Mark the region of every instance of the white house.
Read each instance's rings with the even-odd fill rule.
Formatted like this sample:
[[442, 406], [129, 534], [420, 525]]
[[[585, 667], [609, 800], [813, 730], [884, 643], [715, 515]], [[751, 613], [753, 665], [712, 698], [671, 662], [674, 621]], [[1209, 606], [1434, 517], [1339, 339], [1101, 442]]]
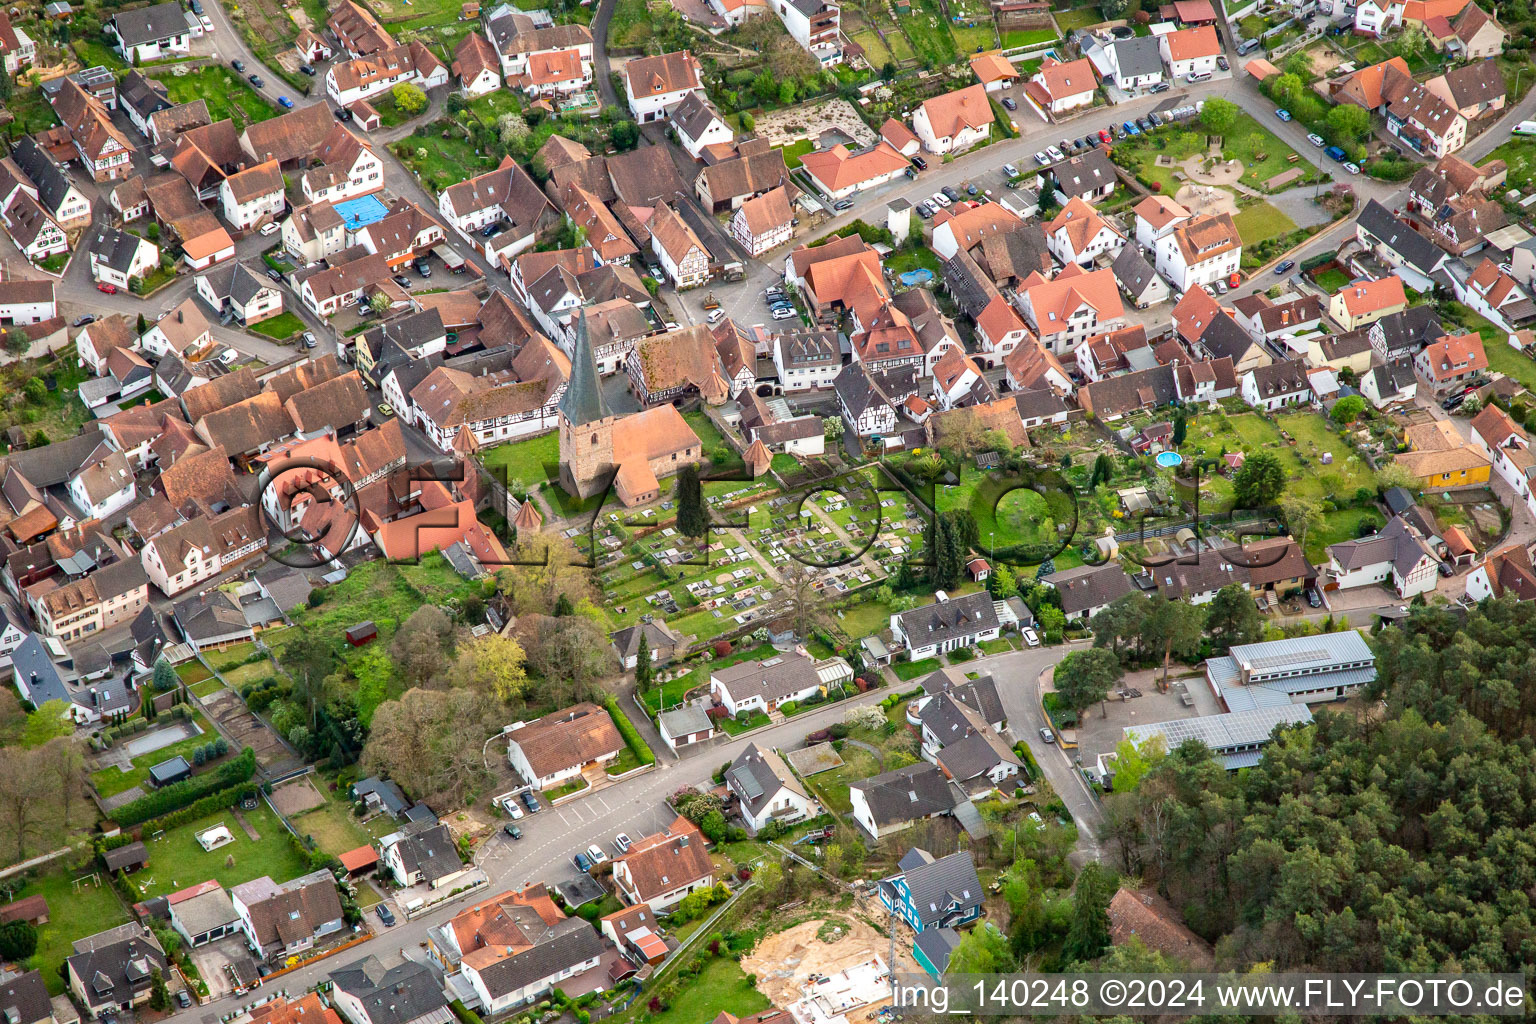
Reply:
[[1335, 544], [1328, 547], [1329, 561], [1327, 571], [1340, 590], [1377, 585], [1389, 586], [1401, 600], [1434, 591], [1438, 580], [1439, 559], [1419, 531], [1399, 517], [1394, 517], [1382, 530], [1372, 537]]
[[663, 119], [670, 108], [683, 101], [689, 93], [702, 88], [701, 65], [689, 51], [675, 51], [665, 54], [631, 59], [624, 66], [622, 73], [631, 113], [638, 122], [646, 123]]
[[1491, 552], [1466, 576], [1466, 596], [1474, 601], [1511, 594], [1521, 601], [1536, 600], [1536, 569], [1524, 544], [1516, 543]]
[[1077, 196], [1072, 196], [1058, 214], [1046, 227], [1047, 248], [1063, 264], [1090, 265], [1101, 256], [1118, 254], [1126, 240], [1106, 222], [1093, 207]]
[[710, 255], [692, 229], [671, 206], [664, 203], [656, 207], [647, 226], [651, 231], [651, 250], [667, 276], [680, 291], [706, 283], [710, 276]]
[[984, 591], [952, 599], [940, 590], [934, 603], [891, 615], [892, 638], [908, 650], [911, 660], [916, 661], [997, 638], [1003, 625], [998, 609], [1002, 602], [995, 602], [990, 594]]
[[696, 160], [703, 159], [704, 150], [710, 146], [731, 144], [735, 134], [701, 88], [688, 93], [669, 113], [669, 121], [684, 149]]
[[1170, 234], [1177, 227], [1188, 220], [1192, 215], [1189, 210], [1165, 196], [1152, 195], [1135, 205], [1134, 212], [1136, 220], [1135, 237], [1138, 245], [1150, 251], [1155, 250], [1160, 239]]
[[1092, 105], [1098, 84], [1091, 61], [1086, 58], [1064, 63], [1046, 56], [1038, 70], [1025, 86], [1026, 96], [1048, 114], [1053, 116], [1065, 114], [1075, 109]]
[[409, 44], [387, 47], [367, 56], [333, 64], [326, 72], [325, 81], [326, 93], [336, 105], [345, 107], [392, 90], [397, 85], [411, 83], [426, 91], [446, 85], [449, 80], [449, 71], [424, 44], [414, 41]]
[[616, 758], [625, 745], [608, 711], [590, 702], [584, 702], [552, 713], [530, 723], [514, 725], [508, 735], [508, 761], [524, 779], [540, 789], [548, 789], [577, 776], [589, 765], [607, 764]]
[[114, 46], [128, 64], [137, 65], [190, 52], [191, 33], [185, 12], [180, 3], [171, 0], [150, 7], [116, 13], [104, 26], [104, 30], [114, 38]]
[[381, 860], [398, 885], [410, 887], [420, 885], [432, 890], [448, 886], [462, 878], [470, 869], [460, 857], [452, 836], [446, 825], [439, 824], [417, 831], [409, 829], [391, 834], [380, 841]]
[[251, 948], [257, 951], [259, 957], [277, 959], [312, 948], [319, 939], [343, 930], [344, 919], [335, 879], [328, 870], [323, 869], [278, 885], [268, 875], [233, 887], [230, 891], [231, 900]]
[[842, 685], [852, 680], [853, 672], [848, 662], [838, 657], [817, 661], [796, 650], [761, 661], [748, 661], [711, 671], [710, 691], [713, 698], [733, 716], [743, 713], [775, 711], [785, 703], [799, 702], [817, 694], [825, 696], [830, 687]]
[[1381, 37], [1396, 28], [1400, 27], [1405, 9], [1404, 0], [1361, 0], [1354, 11], [1353, 29], [1357, 34]]
[[762, 749], [754, 743], [736, 757], [726, 772], [726, 785], [735, 798], [748, 831], [756, 836], [769, 822], [789, 824], [820, 814], [820, 807], [775, 751]]
[[836, 333], [817, 331], [794, 331], [775, 335], [770, 352], [782, 389], [788, 392], [831, 387], [842, 369], [840, 346]]
[[223, 179], [219, 186], [219, 200], [224, 220], [237, 230], [247, 230], [266, 220], [278, 217], [285, 207], [283, 178], [278, 160], [271, 160], [237, 172]]
[[125, 291], [129, 289], [131, 279], [144, 277], [159, 267], [160, 251], [154, 243], [135, 235], [104, 225], [96, 234], [88, 249], [92, 277], [96, 282], [108, 284]]
[[786, 189], [782, 186], [747, 201], [738, 207], [731, 220], [732, 235], [751, 256], [757, 257], [790, 241], [793, 233], [793, 215]]
[[38, 323], [56, 317], [55, 282], [51, 280], [33, 280], [9, 278], [0, 281], [0, 325], [21, 325]]
[[1205, 25], [1183, 29], [1160, 36], [1159, 43], [1161, 56], [1172, 77], [1176, 79], [1198, 74], [1213, 74], [1217, 69], [1217, 58], [1221, 53], [1221, 43], [1213, 26]]
[[995, 118], [985, 88], [978, 84], [925, 100], [912, 115], [913, 130], [928, 152], [939, 155], [964, 152], [988, 137]]
[[91, 519], [105, 519], [134, 501], [136, 494], [135, 477], [126, 457], [120, 451], [111, 453], [81, 468], [68, 479], [67, 491], [74, 504]]
[[1182, 293], [1192, 288], [1221, 281], [1238, 271], [1241, 263], [1242, 243], [1231, 214], [1224, 213], [1214, 216], [1198, 216], [1181, 222], [1156, 240], [1156, 268]]
[[1255, 408], [1270, 412], [1312, 401], [1312, 391], [1304, 359], [1274, 362], [1253, 368], [1240, 376], [1240, 391], [1245, 402]]
[[843, 57], [840, 41], [840, 7], [829, 0], [771, 0], [771, 5], [792, 38], [815, 58], [822, 67], [830, 67], [841, 62]]
[[283, 293], [268, 280], [240, 263], [228, 263], [196, 278], [195, 291], [219, 316], [231, 311], [240, 323], [250, 325], [277, 315], [283, 311]]
[[1496, 405], [1488, 404], [1471, 421], [1470, 439], [1480, 452], [1490, 459], [1494, 470], [1526, 505], [1536, 510], [1536, 493], [1532, 486], [1532, 479], [1536, 474], [1536, 455], [1524, 430]]

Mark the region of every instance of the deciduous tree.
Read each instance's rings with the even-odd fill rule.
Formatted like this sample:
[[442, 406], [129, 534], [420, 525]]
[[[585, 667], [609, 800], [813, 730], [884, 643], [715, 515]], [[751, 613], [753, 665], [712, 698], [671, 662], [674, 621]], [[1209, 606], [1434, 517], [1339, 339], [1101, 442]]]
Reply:
[[473, 640], [461, 647], [448, 676], [453, 684], [507, 702], [523, 697], [528, 681], [525, 666], [525, 652], [517, 640], [496, 634], [488, 634]]
[[1057, 666], [1054, 677], [1055, 688], [1061, 699], [1069, 708], [1080, 714], [1094, 703], [1104, 700], [1109, 691], [1123, 674], [1119, 659], [1112, 651], [1098, 647], [1069, 653]]
[[1233, 476], [1234, 501], [1237, 509], [1256, 510], [1272, 504], [1284, 488], [1286, 480], [1285, 470], [1276, 455], [1268, 451], [1248, 452], [1243, 464]]
[[1225, 135], [1235, 126], [1240, 111], [1237, 105], [1230, 101], [1217, 97], [1206, 98], [1200, 116], [1201, 122], [1212, 134]]

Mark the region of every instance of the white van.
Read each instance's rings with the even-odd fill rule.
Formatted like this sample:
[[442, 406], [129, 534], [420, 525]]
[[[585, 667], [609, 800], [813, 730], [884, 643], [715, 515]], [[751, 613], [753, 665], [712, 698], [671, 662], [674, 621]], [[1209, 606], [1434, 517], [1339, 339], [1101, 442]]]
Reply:
[[1512, 134], [1517, 135], [1536, 135], [1536, 121], [1529, 120], [1518, 123], [1512, 130]]
[[1186, 76], [1186, 81], [1190, 84], [1199, 84], [1211, 80], [1213, 76], [1211, 72], [1200, 72], [1198, 73], [1192, 73]]

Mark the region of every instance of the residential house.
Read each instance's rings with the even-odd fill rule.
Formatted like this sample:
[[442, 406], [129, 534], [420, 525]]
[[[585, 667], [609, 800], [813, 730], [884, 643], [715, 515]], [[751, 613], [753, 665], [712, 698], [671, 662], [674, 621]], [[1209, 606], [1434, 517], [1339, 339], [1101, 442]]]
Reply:
[[1013, 349], [1005, 360], [1006, 378], [1010, 388], [1015, 391], [1027, 391], [1039, 389], [1047, 389], [1057, 394], [1068, 395], [1074, 391], [1076, 386], [1059, 359], [1031, 337], [1027, 337], [1027, 341]]
[[1339, 589], [1379, 585], [1388, 586], [1401, 600], [1434, 591], [1438, 578], [1439, 559], [1421, 532], [1400, 517], [1394, 517], [1375, 536], [1329, 545], [1327, 570], [1332, 584]]
[[731, 221], [732, 236], [751, 256], [757, 257], [790, 241], [793, 234], [793, 214], [786, 189], [780, 187], [744, 203], [738, 208]]
[[1371, 349], [1380, 361], [1411, 360], [1426, 346], [1446, 335], [1434, 305], [1424, 304], [1386, 315], [1370, 325], [1367, 335]]
[[1173, 79], [1188, 79], [1190, 75], [1211, 74], [1217, 72], [1217, 58], [1223, 50], [1214, 26], [1203, 25], [1171, 32], [1158, 37], [1160, 54]]
[[1444, 489], [1488, 484], [1492, 460], [1473, 444], [1463, 439], [1460, 434], [1447, 420], [1437, 420], [1411, 426], [1406, 430], [1404, 439], [1410, 450], [1398, 454], [1393, 461], [1407, 468], [1419, 479], [1420, 487], [1425, 490]]
[[1430, 291], [1437, 282], [1432, 275], [1446, 265], [1450, 257], [1432, 241], [1395, 216], [1382, 204], [1373, 199], [1368, 201], [1356, 221], [1356, 240], [1395, 272], [1406, 286], [1420, 292]]
[[1389, 65], [1383, 77], [1382, 94], [1388, 131], [1421, 155], [1438, 159], [1462, 148], [1467, 138], [1468, 119], [1456, 109], [1405, 72]]
[[1260, 293], [1256, 293], [1234, 302], [1234, 317], [1255, 341], [1281, 342], [1296, 336], [1315, 332], [1320, 326], [1323, 313], [1322, 299], [1314, 295], [1301, 296], [1276, 304]]
[[1052, 254], [1064, 264], [1092, 265], [1102, 257], [1111, 257], [1125, 247], [1125, 239], [1106, 222], [1090, 204], [1075, 195], [1065, 201], [1063, 208], [1046, 227], [1047, 246]]
[[140, 339], [140, 345], [144, 352], [157, 358], [163, 358], [169, 354], [191, 358], [211, 344], [211, 328], [194, 301], [189, 297], [160, 317]]
[[1481, 337], [1475, 333], [1444, 336], [1420, 352], [1414, 361], [1415, 372], [1431, 389], [1437, 397], [1487, 370], [1488, 362]]
[[39, 633], [68, 641], [128, 623], [148, 604], [148, 579], [136, 559], [123, 558], [37, 597], [32, 606]]
[[237, 172], [223, 179], [219, 187], [219, 199], [224, 220], [237, 230], [247, 230], [280, 215], [285, 208], [284, 181], [277, 161], [272, 160]]
[[53, 319], [57, 314], [55, 295], [55, 282], [51, 280], [31, 280], [15, 278], [0, 279], [0, 325], [7, 326], [33, 324]]
[[[36, 53], [35, 43], [25, 31], [14, 26], [6, 12], [0, 12], [0, 68], [8, 75], [15, 76], [25, 67], [32, 65], [35, 61]], [[57, 17], [52, 11], [44, 10], [51, 17]]]
[[332, 102], [346, 108], [389, 91], [401, 84], [411, 84], [427, 90], [447, 85], [450, 72], [425, 44], [413, 40], [410, 44], [390, 46], [363, 57], [333, 63], [325, 74], [325, 90]]
[[774, 335], [771, 347], [771, 355], [781, 388], [786, 392], [832, 387], [843, 367], [841, 342], [837, 332], [797, 330]]
[[266, 875], [230, 888], [230, 897], [251, 949], [262, 959], [277, 960], [313, 947], [318, 940], [341, 931], [344, 925], [342, 908], [334, 877], [325, 869], [279, 884]]
[[165, 972], [169, 968], [163, 950], [148, 929], [139, 924], [125, 924], [72, 942], [72, 954], [65, 959], [66, 985], [75, 1001], [84, 1011], [88, 1018], [95, 1019], [147, 1003], [152, 994], [154, 976]]
[[447, 996], [429, 964], [408, 959], [386, 970], [377, 956], [371, 955], [330, 972], [330, 1000], [348, 1024], [449, 1024], [454, 1018]]
[[971, 69], [988, 93], [1001, 91], [1008, 86], [1019, 81], [1021, 76], [1017, 69], [998, 51], [990, 51], [972, 55], [969, 59]]
[[528, 74], [530, 61], [536, 57], [575, 49], [583, 66], [589, 68], [593, 59], [591, 31], [584, 24], [538, 24], [528, 15], [502, 3], [482, 18], [488, 38], [495, 48], [501, 63], [501, 75], [509, 82]]
[[1329, 315], [1345, 332], [1368, 326], [1385, 316], [1403, 311], [1408, 306], [1403, 281], [1395, 274], [1376, 280], [1358, 279], [1334, 294], [1329, 305]]
[[95, 686], [79, 679], [66, 684], [40, 635], [28, 633], [11, 653], [9, 677], [20, 696], [36, 709], [57, 701], [61, 716], [78, 725], [90, 725], [132, 713], [140, 704], [131, 685], [107, 681]]
[[680, 816], [666, 830], [639, 840], [622, 856], [613, 860], [613, 880], [620, 897], [630, 905], [646, 904], [655, 913], [667, 912], [690, 893], [713, 886], [715, 882], [715, 868], [706, 850], [704, 837], [692, 823]]
[[1306, 362], [1300, 359], [1275, 362], [1254, 368], [1240, 376], [1241, 397], [1252, 407], [1271, 412], [1312, 401], [1312, 393]]
[[1119, 181], [1115, 168], [1104, 149], [1092, 149], [1081, 155], [1056, 163], [1049, 168], [1055, 197], [1058, 203], [1064, 204], [1074, 197], [1089, 203], [1107, 197], [1112, 194]]
[[249, 326], [280, 314], [283, 310], [283, 293], [267, 279], [240, 263], [227, 263], [197, 277], [195, 283], [195, 292], [218, 314], [231, 313], [239, 323]]
[[682, 640], [666, 626], [665, 622], [643, 617], [641, 622], [609, 634], [611, 642], [622, 668], [627, 671], [632, 671], [636, 668], [639, 646], [642, 640], [650, 647], [651, 662], [653, 666], [663, 666], [670, 662], [686, 646]]
[[451, 71], [459, 79], [461, 92], [467, 97], [477, 97], [501, 89], [500, 60], [495, 48], [483, 35], [475, 32], [468, 32], [454, 49]]
[[1360, 377], [1360, 391], [1376, 409], [1384, 409], [1393, 404], [1412, 403], [1417, 395], [1418, 378], [1415, 372], [1413, 360], [1407, 356], [1400, 356], [1376, 365]]
[[1453, 294], [1473, 311], [1507, 330], [1513, 329], [1513, 325], [1536, 318], [1536, 306], [1513, 278], [1490, 259], [1486, 258], [1468, 275], [1462, 265], [1450, 269]]
[[884, 772], [870, 778], [850, 783], [849, 792], [853, 818], [870, 838], [877, 840], [906, 829], [920, 821], [951, 813], [959, 801], [943, 771], [937, 766], [924, 760], [914, 764]]
[[395, 882], [402, 887], [421, 886], [434, 890], [451, 885], [463, 877], [469, 870], [460, 855], [451, 833], [446, 825], [439, 823], [416, 825], [408, 823], [404, 829], [383, 838], [380, 842], [381, 860]]
[[854, 672], [846, 660], [836, 657], [818, 661], [797, 650], [780, 654], [762, 661], [745, 661], [728, 667], [712, 669], [710, 675], [710, 695], [733, 717], [745, 713], [772, 712], [789, 703], [799, 703], [813, 697], [826, 697], [830, 688], [851, 682]]
[[[38, 970], [31, 970], [24, 973], [8, 972], [0, 979], [0, 1010], [13, 1024], [62, 1024], [53, 1008], [46, 984]], [[43, 924], [47, 920], [45, 913]]]
[[91, 221], [92, 207], [91, 200], [77, 188], [41, 146], [30, 136], [24, 136], [11, 148], [10, 159], [25, 176], [35, 191], [34, 198], [60, 228], [68, 231], [88, 225]]
[[[483, 250], [488, 258], [505, 264], [520, 252], [533, 247], [540, 233], [554, 226], [556, 219], [554, 208], [539, 187], [515, 161], [507, 156], [496, 169], [450, 186], [438, 195], [439, 213], [472, 245]], [[493, 226], [500, 229], [487, 238], [483, 231]]]
[[1505, 226], [1507, 219], [1502, 204], [1487, 196], [1487, 190], [1495, 178], [1457, 156], [1445, 156], [1432, 167], [1420, 169], [1410, 181], [1404, 211], [1408, 222], [1446, 252], [1456, 256], [1463, 256], [1486, 246], [1486, 236]]
[[181, 890], [166, 896], [171, 926], [183, 939], [188, 947], [196, 948], [241, 931], [241, 922], [228, 893], [218, 882], [210, 880]]
[[[1424, 88], [1467, 121], [1494, 116], [1505, 109], [1507, 90], [1506, 83], [1496, 61], [1478, 60], [1473, 63], [1450, 69], [1443, 74], [1426, 82]], [[1474, 4], [1469, 4], [1469, 8], [1481, 10]]]
[[898, 862], [898, 873], [879, 880], [877, 890], [882, 904], [901, 919], [919, 935], [931, 930], [963, 927], [979, 919], [986, 894], [977, 875], [971, 853], [965, 849], [938, 859], [923, 849], [913, 847]]
[[160, 251], [155, 244], [141, 237], [103, 224], [89, 244], [88, 255], [93, 280], [100, 284], [106, 284], [127, 292], [133, 280], [141, 280], [160, 267]]
[[[66, 78], [53, 101], [54, 110], [69, 133], [75, 148], [75, 154], [94, 181], [100, 182], [125, 178], [132, 174], [131, 156], [133, 147], [128, 139], [115, 125], [105, 104], [72, 78]], [[177, 16], [181, 17], [179, 5], [173, 2], [125, 13], [131, 20], [147, 16], [148, 12], [176, 8]]]
[[915, 661], [994, 639], [999, 635], [1002, 624], [998, 610], [990, 594], [983, 591], [953, 599], [940, 590], [934, 603], [891, 615], [891, 628], [894, 640], [908, 649], [911, 660]]
[[513, 727], [508, 739], [508, 757], [512, 767], [537, 788], [550, 789], [581, 774], [587, 766], [607, 764], [616, 758], [626, 745], [608, 712], [596, 704], [585, 702], [549, 714], [532, 722]]
[[962, 153], [989, 136], [995, 117], [984, 87], [973, 85], [922, 101], [912, 115], [912, 128], [928, 152], [938, 155]]
[[754, 743], [734, 759], [726, 772], [726, 786], [734, 797], [747, 830], [755, 836], [771, 822], [785, 826], [820, 814], [820, 807], [776, 751], [763, 749]]
[[149, 7], [116, 13], [106, 22], [104, 29], [114, 40], [113, 46], [128, 64], [135, 66], [152, 61], [187, 54], [190, 50], [192, 33], [184, 10], [176, 0], [170, 0]]
[[266, 527], [256, 506], [244, 506], [211, 516], [197, 516], [148, 540], [139, 555], [145, 572], [151, 581], [167, 596], [173, 597], [209, 579], [216, 578], [241, 562], [265, 550], [267, 543]]
[[388, 287], [391, 274], [384, 256], [380, 254], [366, 254], [362, 249], [355, 249], [356, 257], [339, 263], [335, 261], [327, 268], [304, 277], [298, 288], [300, 298], [304, 305], [319, 317], [330, 317], [346, 305], [356, 302], [376, 291], [393, 298]]
[[1469, 61], [1478, 62], [1501, 55], [1509, 34], [1490, 14], [1474, 3], [1467, 3], [1451, 24], [1455, 41], [1448, 50]]
[[925, 700], [918, 711], [923, 756], [940, 767], [948, 777], [970, 795], [979, 796], [990, 794], [1023, 772], [1022, 762], [999, 733], [1005, 717], [991, 677], [962, 686], [954, 686]]
[[694, 160], [702, 160], [706, 149], [716, 146], [730, 146], [735, 134], [701, 88], [688, 93], [668, 114], [669, 122], [676, 134], [679, 142]]
[[1523, 543], [1515, 543], [1490, 552], [1466, 577], [1466, 596], [1475, 602], [1511, 594], [1518, 601], [1536, 600], [1536, 566], [1533, 566], [1529, 551]]
[[69, 251], [69, 238], [39, 204], [31, 191], [18, 185], [10, 191], [8, 199], [0, 199], [0, 220], [17, 249], [26, 259], [37, 264]]
[[1092, 63], [1086, 58], [1064, 63], [1048, 56], [1043, 59], [1039, 69], [1024, 86], [1025, 95], [1047, 115], [1054, 117], [1091, 104], [1098, 86]]
[[542, 884], [514, 892], [505, 892], [462, 911], [432, 933], [434, 951], [444, 966], [456, 964], [482, 1013], [500, 1016], [516, 1006], [532, 1003], [569, 979], [598, 967], [606, 949], [598, 932], [579, 917], [565, 917]]
[[632, 59], [625, 63], [622, 73], [630, 111], [633, 117], [642, 124], [663, 119], [667, 111], [684, 100], [689, 93], [703, 87], [700, 64], [692, 54], [685, 50]]
[[1033, 271], [1021, 284], [1017, 301], [1027, 323], [1042, 344], [1058, 356], [1070, 353], [1086, 338], [1116, 329], [1124, 324], [1124, 312], [1113, 271], [1106, 269], [1087, 271], [1074, 262], [1050, 280]]
[[842, 62], [843, 50], [841, 42], [840, 11], [838, 4], [822, 0], [773, 0], [770, 6], [778, 16], [791, 37], [814, 57], [823, 68], [830, 67]]
[[884, 184], [907, 172], [911, 165], [909, 160], [888, 143], [882, 141], [863, 149], [852, 149], [841, 143], [832, 147], [807, 154], [801, 158], [802, 168], [816, 186], [832, 199], [843, 199], [859, 191]]
[[1088, 621], [1115, 601], [1136, 591], [1131, 579], [1117, 561], [1112, 560], [1102, 565], [1084, 565], [1049, 574], [1041, 578], [1041, 582], [1057, 591], [1063, 613], [1068, 621]]
[[1178, 224], [1157, 240], [1155, 253], [1156, 267], [1179, 291], [1186, 292], [1204, 285], [1213, 285], [1237, 273], [1241, 262], [1242, 242], [1230, 214], [1223, 213], [1215, 216], [1205, 215], [1192, 217]]

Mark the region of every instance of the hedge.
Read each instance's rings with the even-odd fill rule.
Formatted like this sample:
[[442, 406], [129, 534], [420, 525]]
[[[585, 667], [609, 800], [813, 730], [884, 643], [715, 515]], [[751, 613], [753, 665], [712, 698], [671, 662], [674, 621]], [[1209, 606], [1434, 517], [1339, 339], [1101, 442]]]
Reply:
[[255, 772], [256, 762], [253, 748], [245, 747], [240, 755], [214, 770], [151, 792], [120, 807], [113, 814], [113, 819], [126, 828], [165, 815], [198, 802], [213, 793], [249, 783]]
[[480, 1016], [466, 1007], [461, 1000], [452, 1000], [449, 1005], [452, 1011], [462, 1024], [485, 1024]]
[[605, 706], [620, 734], [642, 765], [654, 765], [656, 756], [621, 709], [616, 697], [609, 695], [605, 701]]
[[254, 798], [258, 791], [252, 783], [239, 783], [210, 793], [185, 806], [158, 817], [143, 822], [143, 831], [147, 834], [159, 830], [168, 830], [184, 824], [225, 810], [248, 798]]

